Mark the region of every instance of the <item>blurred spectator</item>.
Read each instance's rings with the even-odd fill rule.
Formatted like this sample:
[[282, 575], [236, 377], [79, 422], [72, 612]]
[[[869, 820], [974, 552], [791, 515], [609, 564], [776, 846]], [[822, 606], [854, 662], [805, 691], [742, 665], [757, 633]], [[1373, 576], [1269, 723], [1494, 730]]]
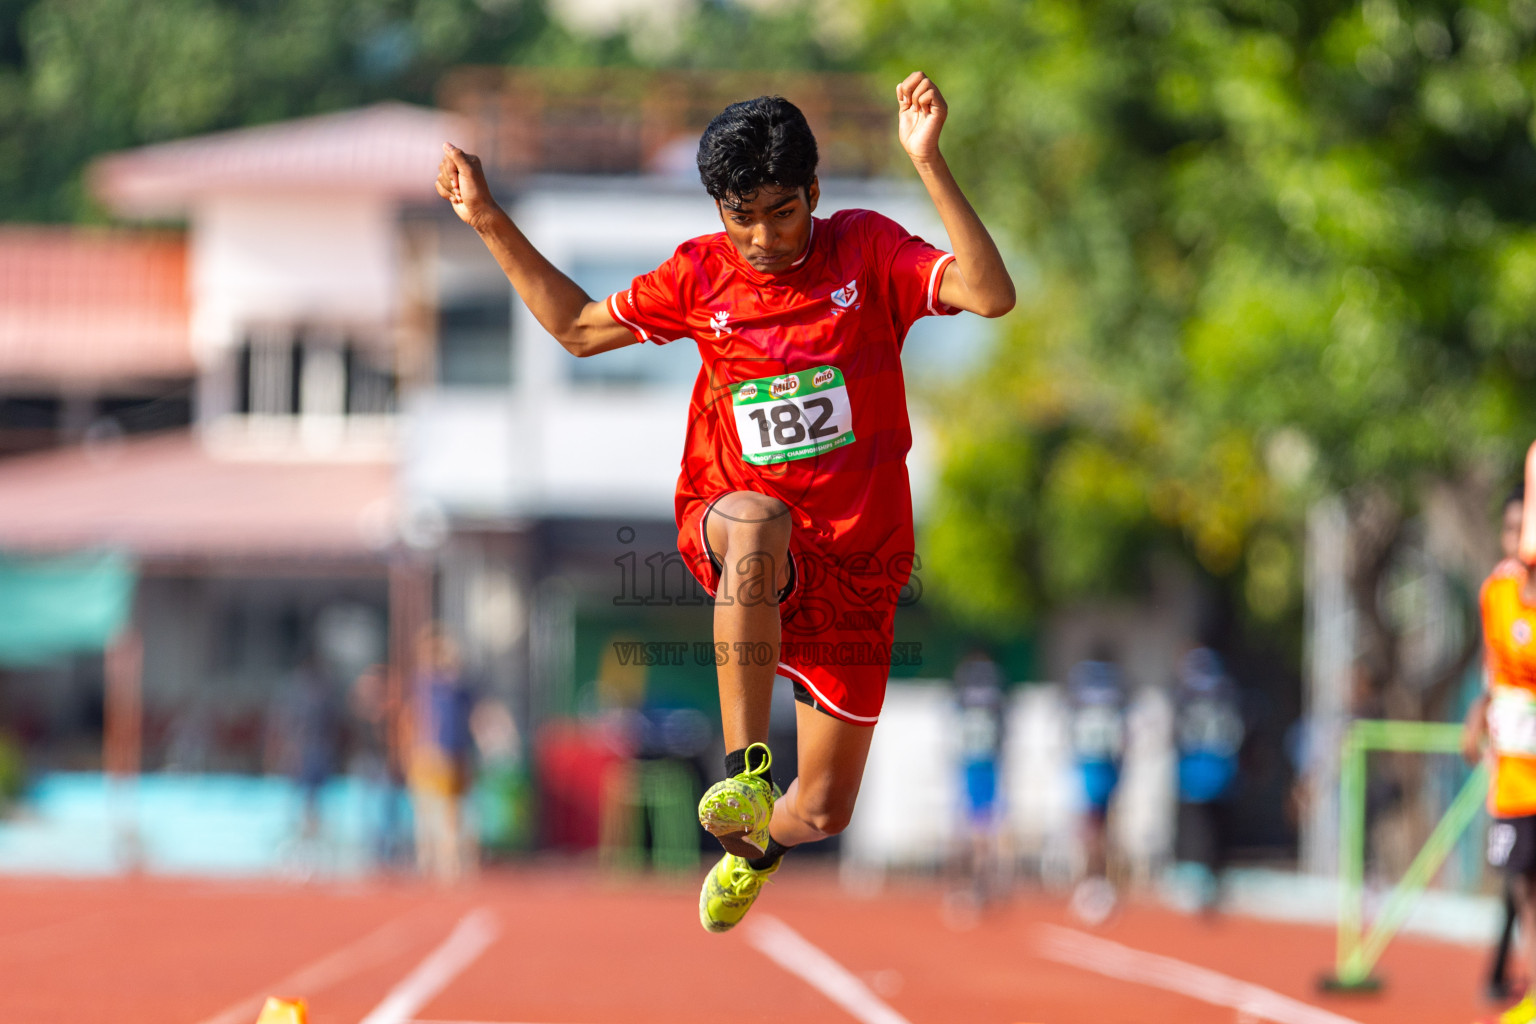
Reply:
[[409, 770], [415, 816], [417, 865], [423, 874], [449, 884], [462, 877], [474, 854], [474, 841], [466, 836], [462, 802], [471, 785], [473, 742], [470, 722], [477, 695], [464, 674], [457, 644], [439, 624], [424, 630], [418, 652], [419, 673], [413, 687], [413, 731]]
[[344, 720], [336, 689], [317, 658], [310, 656], [293, 672], [279, 689], [268, 719], [266, 754], [268, 770], [287, 775], [296, 785], [303, 801], [298, 841], [299, 866], [312, 868], [322, 827], [320, 799], [322, 789], [337, 771], [343, 743]]
[[24, 790], [26, 782], [26, 765], [20, 745], [10, 736], [4, 732], [0, 732], [0, 815], [6, 813], [14, 802], [19, 799]]
[[404, 831], [405, 775], [401, 761], [400, 745], [397, 741], [398, 709], [392, 706], [387, 667], [376, 665], [364, 670], [353, 683], [350, 705], [356, 727], [352, 770], [369, 784], [377, 799], [373, 825], [372, 851], [378, 865], [387, 869], [400, 865], [408, 845]]
[[1218, 875], [1226, 849], [1226, 800], [1234, 787], [1245, 730], [1238, 693], [1215, 650], [1198, 645], [1185, 653], [1176, 667], [1175, 692], [1175, 745], [1177, 750], [1179, 801], [1174, 855], [1193, 885], [1196, 905], [1205, 910], [1215, 907], [1218, 894]]
[[166, 741], [165, 771], [196, 773], [212, 770], [216, 740], [215, 719], [213, 703], [208, 697], [199, 696], [191, 699], [171, 721]]
[[1117, 892], [1108, 877], [1108, 814], [1119, 780], [1126, 739], [1127, 689], [1122, 672], [1109, 648], [1098, 644], [1090, 657], [1071, 668], [1068, 678], [1068, 699], [1071, 717], [1071, 748], [1083, 788], [1084, 808], [1082, 830], [1086, 859], [1085, 876], [1074, 890], [1071, 902], [1073, 912], [1089, 925], [1105, 922], [1117, 903]]
[[527, 850], [533, 843], [532, 786], [516, 721], [505, 702], [485, 697], [476, 704], [470, 718], [470, 725], [480, 765], [475, 816], [479, 840], [486, 850], [506, 852]]
[[1005, 858], [1001, 825], [1004, 811], [999, 786], [999, 771], [1004, 741], [1004, 678], [1001, 668], [982, 651], [972, 651], [957, 665], [954, 675], [955, 696], [958, 707], [959, 759], [965, 816], [962, 854], [972, 901], [979, 907], [996, 897], [1004, 884]]
[[[1288, 812], [1293, 822], [1299, 823], [1305, 820], [1319, 796], [1316, 791], [1320, 776], [1327, 764], [1326, 752], [1340, 750], [1350, 725], [1357, 719], [1377, 719], [1385, 717], [1384, 703], [1372, 683], [1373, 673], [1366, 659], [1356, 659], [1351, 668], [1349, 702], [1342, 720], [1320, 723], [1307, 716], [1298, 719], [1288, 728], [1283, 743], [1295, 775]], [[1402, 803], [1402, 787], [1394, 777], [1384, 777], [1374, 769], [1367, 783], [1365, 836], [1368, 864], [1376, 844], [1374, 836], [1378, 819]]]

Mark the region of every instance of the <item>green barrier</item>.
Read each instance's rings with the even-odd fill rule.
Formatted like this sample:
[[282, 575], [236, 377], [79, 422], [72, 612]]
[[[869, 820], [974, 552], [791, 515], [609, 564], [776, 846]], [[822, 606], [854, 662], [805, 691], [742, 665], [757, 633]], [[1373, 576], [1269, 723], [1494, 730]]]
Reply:
[[1340, 895], [1335, 973], [1323, 979], [1324, 988], [1339, 991], [1374, 991], [1381, 983], [1371, 972], [1390, 941], [1405, 922], [1416, 901], [1480, 811], [1488, 790], [1488, 768], [1480, 763], [1467, 780], [1365, 934], [1363, 918], [1367, 755], [1372, 751], [1460, 754], [1462, 725], [1452, 723], [1364, 720], [1353, 723], [1346, 735], [1342, 749], [1340, 793]]
[[645, 861], [644, 839], [645, 825], [649, 824], [652, 864], [661, 871], [691, 872], [698, 868], [698, 838], [694, 788], [690, 773], [682, 764], [666, 761], [631, 761], [615, 763], [604, 780], [599, 836], [599, 861], [603, 869], [616, 872], [640, 870]]
[[491, 854], [511, 854], [522, 853], [532, 849], [535, 841], [533, 787], [525, 765], [518, 762], [501, 761], [484, 764], [471, 795], [479, 829], [479, 840], [482, 851]]

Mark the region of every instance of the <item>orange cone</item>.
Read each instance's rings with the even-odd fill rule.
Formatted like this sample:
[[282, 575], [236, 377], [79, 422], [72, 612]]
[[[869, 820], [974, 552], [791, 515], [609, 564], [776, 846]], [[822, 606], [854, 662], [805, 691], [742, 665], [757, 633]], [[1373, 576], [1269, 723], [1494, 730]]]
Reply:
[[307, 1007], [304, 999], [290, 1000], [292, 1001], [269, 996], [255, 1024], [307, 1024]]

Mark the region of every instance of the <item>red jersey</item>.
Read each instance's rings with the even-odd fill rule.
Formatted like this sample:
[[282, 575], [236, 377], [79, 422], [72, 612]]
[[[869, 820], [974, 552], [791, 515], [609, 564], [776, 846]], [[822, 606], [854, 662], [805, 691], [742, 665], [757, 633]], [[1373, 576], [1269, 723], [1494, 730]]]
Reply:
[[905, 462], [911, 439], [900, 353], [908, 329], [920, 316], [958, 313], [938, 301], [939, 283], [952, 258], [878, 213], [851, 209], [814, 221], [808, 249], [794, 267], [778, 274], [762, 274], [743, 259], [723, 232], [688, 240], [663, 264], [608, 300], [610, 313], [640, 340], [664, 344], [687, 337], [695, 340], [703, 362], [692, 396], [676, 502], [680, 526], [692, 504], [735, 490], [752, 490], [779, 498], [794, 510], [801, 541], [832, 555], [912, 549], [912, 516]]

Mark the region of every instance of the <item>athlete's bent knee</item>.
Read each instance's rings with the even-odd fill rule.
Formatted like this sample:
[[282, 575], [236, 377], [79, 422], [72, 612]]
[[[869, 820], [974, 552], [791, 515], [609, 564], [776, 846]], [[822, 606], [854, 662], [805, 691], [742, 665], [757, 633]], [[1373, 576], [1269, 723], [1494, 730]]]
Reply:
[[813, 828], [824, 836], [831, 836], [839, 834], [847, 828], [851, 820], [852, 814], [852, 807], [830, 807], [813, 809], [801, 813], [802, 818]]
[[788, 506], [779, 499], [749, 491], [737, 491], [724, 496], [715, 503], [710, 514], [709, 531], [719, 545], [720, 556], [729, 570], [733, 570], [746, 582], [761, 581], [762, 588], [775, 590], [787, 584], [789, 578], [787, 554], [793, 525]]
[[734, 491], [718, 499], [711, 508], [711, 518], [731, 539], [781, 539], [787, 543], [792, 527], [792, 519], [788, 505], [777, 498], [749, 491]]

